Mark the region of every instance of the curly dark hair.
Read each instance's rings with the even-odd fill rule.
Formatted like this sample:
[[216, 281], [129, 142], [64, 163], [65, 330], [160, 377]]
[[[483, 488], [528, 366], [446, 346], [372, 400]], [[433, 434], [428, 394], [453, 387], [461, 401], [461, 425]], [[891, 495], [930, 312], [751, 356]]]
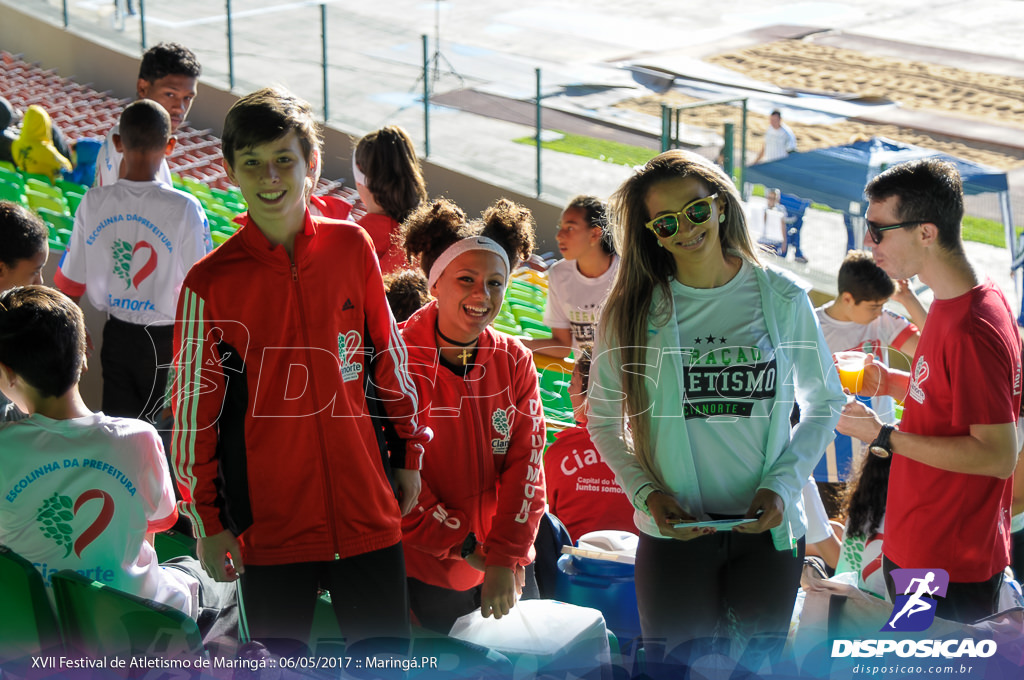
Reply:
[[433, 264], [447, 248], [459, 240], [473, 236], [485, 236], [492, 239], [502, 247], [508, 256], [511, 269], [515, 269], [520, 261], [527, 259], [534, 249], [535, 225], [532, 213], [524, 207], [504, 198], [485, 210], [481, 219], [467, 222], [465, 213], [453, 202], [447, 199], [438, 199], [428, 204], [421, 204], [402, 224], [401, 237], [409, 262], [418, 259], [421, 269], [428, 275]]
[[384, 285], [388, 302], [395, 320], [400, 323], [406, 320], [429, 301], [429, 293], [427, 285], [427, 280], [421, 272], [413, 270], [400, 270], [384, 276]]
[[484, 211], [482, 216], [483, 226], [480, 235], [491, 238], [502, 246], [508, 255], [511, 269], [516, 269], [520, 263], [530, 257], [535, 247], [535, 221], [530, 210], [508, 199], [502, 198]]

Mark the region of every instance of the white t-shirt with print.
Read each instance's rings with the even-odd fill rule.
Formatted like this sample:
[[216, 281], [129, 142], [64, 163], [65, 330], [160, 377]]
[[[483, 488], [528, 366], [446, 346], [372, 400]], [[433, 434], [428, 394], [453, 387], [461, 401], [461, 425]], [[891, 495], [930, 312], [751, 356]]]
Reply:
[[690, 288], [673, 279], [670, 284], [674, 302], [684, 368], [682, 413], [685, 418], [704, 510], [713, 514], [745, 514], [762, 479], [768, 434], [779, 381], [774, 350], [763, 314], [760, 290], [750, 264], [744, 261], [738, 274], [723, 286], [710, 289]]
[[154, 181], [142, 182], [121, 179], [113, 185], [90, 189], [80, 204], [68, 248], [60, 262], [57, 284], [68, 293], [61, 276], [78, 285], [84, 284], [86, 293], [94, 307], [126, 322], [142, 325], [166, 325], [174, 322], [178, 294], [185, 276], [192, 265], [213, 249], [208, 222], [201, 204], [193, 196]]
[[153, 426], [133, 419], [111, 418], [99, 413], [68, 420], [54, 420], [35, 413], [21, 421], [0, 424], [0, 541], [30, 562], [41, 572], [48, 587], [53, 573], [67, 568], [118, 589], [172, 606], [195, 618], [198, 610], [198, 583], [179, 569], [161, 569], [153, 546], [145, 540], [146, 534], [169, 529], [176, 521], [175, 497], [161, 442]]
[[552, 265], [548, 273], [549, 289], [544, 321], [550, 328], [571, 329], [573, 349], [577, 349], [581, 342], [594, 342], [599, 316], [615, 278], [619, 263], [619, 257], [613, 254], [611, 264], [606, 272], [595, 278], [589, 278], [580, 273], [574, 260], [562, 260]]

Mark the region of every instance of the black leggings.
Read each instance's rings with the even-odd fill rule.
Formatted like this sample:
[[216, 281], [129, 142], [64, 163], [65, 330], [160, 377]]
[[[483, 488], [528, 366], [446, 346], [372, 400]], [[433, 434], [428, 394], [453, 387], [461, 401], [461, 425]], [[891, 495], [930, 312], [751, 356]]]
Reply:
[[288, 656], [305, 654], [305, 646], [310, 635], [319, 588], [328, 589], [340, 630], [349, 643], [366, 639], [404, 639], [406, 644], [410, 634], [409, 611], [402, 543], [390, 547], [330, 562], [312, 562], [268, 566], [246, 565], [242, 578], [243, 612], [252, 638], [263, 643], [273, 652]]
[[641, 533], [636, 559], [635, 575], [638, 605], [645, 649], [664, 641], [668, 653], [682, 642], [717, 637], [745, 641], [756, 635], [770, 640], [774, 651], [780, 651], [788, 631], [799, 584], [805, 543], [801, 538], [795, 550], [776, 550], [769, 532], [754, 534], [720, 531], [688, 541], [655, 538]]

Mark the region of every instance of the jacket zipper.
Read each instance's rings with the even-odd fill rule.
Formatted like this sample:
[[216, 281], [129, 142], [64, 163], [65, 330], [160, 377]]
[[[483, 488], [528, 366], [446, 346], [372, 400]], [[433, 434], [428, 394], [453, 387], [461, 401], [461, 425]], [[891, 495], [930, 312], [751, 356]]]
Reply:
[[[469, 398], [471, 395], [465, 379], [459, 381], [463, 394], [462, 403], [471, 403], [476, 412], [474, 420], [478, 425], [483, 421], [483, 452], [473, 452], [476, 466], [478, 481], [476, 498], [477, 502], [477, 533], [482, 532], [483, 526], [484, 510], [483, 495], [485, 491], [485, 481], [484, 464], [485, 456], [494, 454], [488, 451], [489, 441], [488, 437], [489, 431], [486, 413], [481, 414], [481, 400]], [[484, 541], [486, 545], [486, 536], [483, 536]]]
[[[323, 477], [324, 485], [324, 496], [328, 514], [327, 518], [330, 540], [335, 549], [334, 560], [341, 560], [338, 546], [338, 538], [335, 523], [335, 510], [331, 493], [333, 487], [327, 453], [327, 445], [321, 419], [319, 413], [314, 416], [318, 437], [320, 441], [320, 452], [324, 473]], [[315, 400], [318, 394], [310, 349], [310, 345], [302, 295], [298, 275], [297, 263], [291, 262], [291, 272], [298, 305], [303, 338], [305, 343], [309, 373], [310, 385]]]

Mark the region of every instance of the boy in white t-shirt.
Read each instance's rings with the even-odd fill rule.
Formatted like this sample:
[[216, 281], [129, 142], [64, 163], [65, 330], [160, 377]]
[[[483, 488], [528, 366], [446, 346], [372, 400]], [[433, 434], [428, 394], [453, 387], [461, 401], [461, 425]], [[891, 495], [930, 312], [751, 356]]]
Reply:
[[[886, 349], [891, 347], [912, 359], [926, 318], [926, 311], [906, 281], [895, 282], [874, 261], [869, 252], [852, 250], [845, 257], [838, 274], [838, 298], [815, 310], [826, 341], [833, 354], [852, 350], [872, 354], [876, 363], [888, 365]], [[862, 455], [864, 446], [859, 442], [837, 433], [835, 441], [830, 445], [813, 473], [829, 515], [833, 519], [839, 515], [836, 493], [847, 483], [854, 460]], [[894, 422], [895, 417], [892, 399], [888, 397], [860, 398], [868, 403], [885, 422]], [[897, 300], [907, 311], [914, 323], [883, 307], [889, 299]]]
[[0, 294], [0, 390], [29, 417], [0, 425], [0, 542], [34, 564], [50, 589], [52, 574], [67, 568], [115, 588], [171, 606], [198, 620], [205, 631], [217, 620], [217, 634], [230, 634], [230, 616], [219, 618], [222, 611], [233, 609], [233, 592], [207, 580], [196, 560], [185, 557], [161, 567], [153, 546], [153, 534], [173, 526], [177, 516], [173, 487], [161, 444], [154, 427], [136, 420], [116, 418], [89, 411], [78, 392], [78, 381], [85, 364], [85, 331], [82, 310], [60, 292], [42, 285], [19, 286]]
[[164, 394], [172, 356], [173, 328], [178, 294], [189, 268], [212, 249], [208, 222], [201, 204], [193, 197], [161, 183], [155, 178], [164, 158], [174, 148], [169, 114], [158, 104], [149, 100], [138, 100], [125, 108], [114, 140], [124, 157], [125, 175], [113, 185], [90, 189], [79, 206], [69, 244], [55, 276], [55, 285], [77, 302], [86, 292], [93, 306], [109, 316], [104, 327], [101, 355], [103, 379], [102, 409], [107, 415], [145, 419], [169, 430], [169, 409], [164, 408]]

